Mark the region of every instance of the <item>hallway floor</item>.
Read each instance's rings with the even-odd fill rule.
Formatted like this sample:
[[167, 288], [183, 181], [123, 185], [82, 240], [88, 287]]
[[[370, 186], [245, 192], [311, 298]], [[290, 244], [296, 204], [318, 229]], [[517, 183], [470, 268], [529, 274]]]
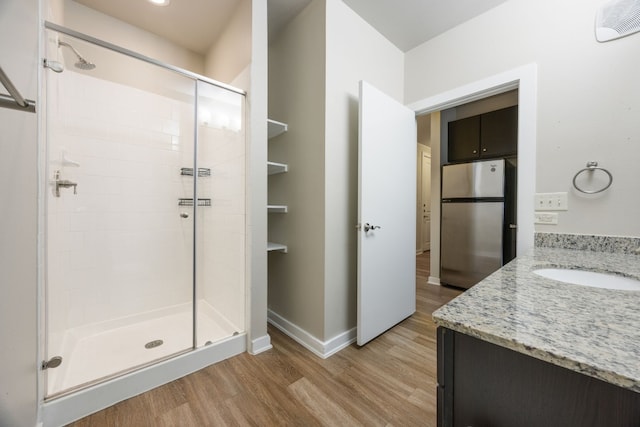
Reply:
[[242, 354], [120, 403], [76, 422], [72, 426], [290, 426], [335, 426], [358, 425], [436, 426], [436, 354], [435, 325], [430, 317], [432, 312], [459, 294], [459, 290], [425, 284], [429, 273], [429, 253], [417, 256], [417, 311], [410, 317], [363, 347], [353, 344], [327, 359], [320, 359], [270, 325], [269, 332], [274, 348], [258, 355]]

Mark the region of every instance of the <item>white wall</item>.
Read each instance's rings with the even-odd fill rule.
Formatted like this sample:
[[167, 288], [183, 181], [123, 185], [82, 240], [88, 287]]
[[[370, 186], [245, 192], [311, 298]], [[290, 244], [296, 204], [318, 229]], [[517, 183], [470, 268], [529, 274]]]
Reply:
[[402, 52], [367, 23], [341, 0], [327, 0], [326, 21], [326, 82], [325, 137], [325, 254], [324, 277], [325, 310], [324, 341], [354, 327], [356, 323], [357, 274], [357, 234], [355, 228], [357, 222], [358, 144], [358, 81], [364, 80], [401, 102], [403, 94], [404, 56]]
[[[204, 74], [218, 81], [230, 84], [247, 66], [251, 61], [251, 53], [252, 33], [251, 29], [252, 21], [252, 7], [251, 0], [242, 0], [239, 1], [233, 14], [218, 39], [214, 41], [205, 57], [205, 69]], [[248, 90], [247, 86], [242, 89]]]
[[[0, 426], [36, 426], [37, 408], [37, 375], [38, 371], [37, 338], [37, 214], [38, 174], [37, 151], [37, 114], [0, 108], [0, 178], [4, 184], [0, 191], [0, 270], [2, 274], [0, 280], [0, 387]], [[0, 3], [0, 65], [25, 98], [35, 100], [37, 95], [38, 47], [38, 2], [34, 0], [5, 0]], [[0, 85], [0, 93], [7, 94], [5, 88]]]
[[[267, 97], [268, 91], [267, 0], [252, 0], [251, 23], [251, 63], [249, 67], [249, 88], [247, 98], [247, 115], [248, 119], [247, 136], [247, 230], [248, 234], [247, 247], [248, 256], [247, 263], [247, 278], [249, 285], [247, 298], [249, 330], [249, 351], [254, 354], [271, 348], [270, 338], [267, 332], [267, 255], [266, 251], [267, 233], [267, 215], [265, 207], [267, 203], [267, 185], [265, 177], [267, 176]], [[236, 78], [236, 82], [246, 80], [246, 70]]]
[[[595, 42], [593, 27], [595, 12], [602, 2], [597, 0], [582, 1], [574, 0], [529, 2], [524, 0], [512, 0], [406, 53], [405, 102], [414, 102], [529, 63], [538, 63], [538, 103], [536, 192], [569, 192], [569, 211], [560, 213], [559, 226], [536, 226], [537, 231], [640, 236], [640, 223], [634, 220], [640, 213], [640, 202], [634, 195], [637, 188], [633, 162], [637, 159], [640, 149], [634, 142], [640, 138], [640, 129], [636, 126], [640, 99], [634, 95], [640, 88], [640, 82], [637, 78], [640, 65], [636, 53], [638, 35], [603, 44]], [[571, 182], [574, 174], [590, 160], [597, 161], [614, 175], [614, 184], [607, 192], [595, 196], [584, 196], [573, 190]]]

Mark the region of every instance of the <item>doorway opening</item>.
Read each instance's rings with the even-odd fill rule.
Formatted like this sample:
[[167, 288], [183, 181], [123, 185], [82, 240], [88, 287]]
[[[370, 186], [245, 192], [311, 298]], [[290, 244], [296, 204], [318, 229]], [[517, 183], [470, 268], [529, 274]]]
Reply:
[[417, 197], [416, 206], [417, 210], [416, 233], [416, 255], [431, 251], [431, 206], [432, 202], [431, 195], [431, 114], [416, 117], [417, 127], [417, 163], [416, 167], [417, 173]]
[[534, 243], [534, 208], [533, 204], [535, 189], [536, 151], [537, 68], [536, 64], [529, 64], [439, 94], [413, 103], [407, 106], [415, 111], [418, 124], [423, 117], [431, 117], [430, 140], [439, 142], [430, 144], [432, 173], [431, 171], [430, 242], [430, 272], [428, 283], [440, 286], [440, 251], [441, 183], [440, 168], [446, 160], [446, 152], [440, 143], [442, 134], [441, 115], [445, 110], [465, 104], [517, 89], [518, 119], [518, 141], [517, 145], [518, 159], [517, 182], [517, 253], [522, 253], [532, 248]]

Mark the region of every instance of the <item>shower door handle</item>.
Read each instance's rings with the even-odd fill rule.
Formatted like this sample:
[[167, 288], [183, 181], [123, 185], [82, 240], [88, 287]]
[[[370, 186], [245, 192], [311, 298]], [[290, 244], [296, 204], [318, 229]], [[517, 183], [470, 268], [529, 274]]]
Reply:
[[181, 212], [180, 215], [181, 218], [189, 218], [189, 214], [186, 212]]

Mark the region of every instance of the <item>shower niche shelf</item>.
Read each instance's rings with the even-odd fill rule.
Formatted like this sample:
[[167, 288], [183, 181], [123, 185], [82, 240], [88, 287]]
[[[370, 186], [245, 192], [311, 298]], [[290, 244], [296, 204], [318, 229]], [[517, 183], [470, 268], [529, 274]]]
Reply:
[[[288, 130], [288, 126], [287, 124], [270, 119], [267, 120], [268, 128], [268, 136], [269, 140], [275, 138]], [[269, 161], [267, 161], [267, 167], [268, 175], [273, 175], [288, 172], [288, 165], [286, 164]], [[267, 242], [267, 252], [278, 252], [287, 253], [288, 248], [284, 244], [272, 242]], [[267, 212], [275, 214], [284, 214], [288, 212], [288, 205], [281, 205], [269, 204], [267, 207]]]

